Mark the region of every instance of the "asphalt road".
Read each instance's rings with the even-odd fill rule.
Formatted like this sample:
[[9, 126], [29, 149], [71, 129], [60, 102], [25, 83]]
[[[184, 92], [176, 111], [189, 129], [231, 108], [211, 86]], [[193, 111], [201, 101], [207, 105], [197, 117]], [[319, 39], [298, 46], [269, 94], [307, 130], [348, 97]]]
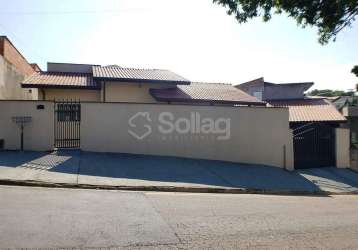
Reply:
[[211, 194], [122, 192], [117, 191], [56, 189], [0, 186], [0, 248], [60, 248], [117, 247], [132, 249], [225, 249], [252, 248], [256, 249], [279, 248], [305, 249], [309, 248], [328, 249], [358, 249], [358, 196], [343, 196], [321, 197], [251, 195]]

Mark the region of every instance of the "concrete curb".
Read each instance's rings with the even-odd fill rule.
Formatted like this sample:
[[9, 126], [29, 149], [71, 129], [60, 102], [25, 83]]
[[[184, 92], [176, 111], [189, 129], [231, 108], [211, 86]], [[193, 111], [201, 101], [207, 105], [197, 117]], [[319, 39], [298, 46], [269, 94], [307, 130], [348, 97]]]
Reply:
[[279, 195], [286, 195], [309, 196], [319, 196], [342, 195], [354, 195], [358, 194], [358, 191], [346, 192], [340, 192], [318, 191], [311, 192], [307, 191], [285, 190], [273, 190], [255, 189], [235, 188], [231, 188], [189, 187], [163, 186], [119, 186], [99, 185], [81, 184], [59, 183], [43, 182], [39, 181], [27, 180], [8, 180], [0, 180], [0, 185], [17, 186], [43, 187], [50, 188], [61, 188], [84, 189], [111, 190], [136, 191], [151, 191], [166, 192], [209, 193], [236, 194], [256, 194]]

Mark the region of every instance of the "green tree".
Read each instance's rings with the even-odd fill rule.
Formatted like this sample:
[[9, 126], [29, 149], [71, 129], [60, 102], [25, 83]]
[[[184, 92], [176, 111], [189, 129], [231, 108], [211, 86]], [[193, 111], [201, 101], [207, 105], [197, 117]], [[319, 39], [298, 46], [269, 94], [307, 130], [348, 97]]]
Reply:
[[343, 29], [351, 25], [358, 13], [358, 0], [295, 0], [297, 1], [289, 0], [213, 0], [213, 2], [221, 5], [227, 8], [227, 14], [235, 16], [239, 23], [244, 23], [255, 17], [262, 16], [265, 22], [270, 20], [273, 14], [280, 14], [284, 12], [290, 17], [294, 18], [299, 26], [303, 27], [310, 26], [314, 26], [318, 28], [319, 41], [322, 45], [328, 43], [331, 39], [334, 41], [338, 33]]
[[[351, 73], [355, 74], [358, 78], [358, 65], [356, 65], [356, 67], [355, 65], [351, 71]], [[358, 91], [358, 84], [356, 84], [355, 87], [356, 87], [356, 91]]]
[[355, 74], [358, 78], [358, 65], [356, 65], [356, 67], [355, 65], [351, 71], [351, 73]]
[[310, 96], [322, 96], [327, 97], [344, 96], [350, 96], [355, 92], [349, 91], [343, 91], [339, 90], [323, 89], [321, 90], [315, 89], [307, 93], [309, 97]]

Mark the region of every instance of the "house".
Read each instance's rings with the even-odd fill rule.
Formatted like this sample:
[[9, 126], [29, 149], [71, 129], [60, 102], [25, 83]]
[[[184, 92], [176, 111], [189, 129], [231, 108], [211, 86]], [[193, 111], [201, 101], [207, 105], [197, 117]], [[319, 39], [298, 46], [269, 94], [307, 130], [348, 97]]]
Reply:
[[347, 122], [346, 126], [349, 128], [350, 132], [350, 152], [351, 168], [358, 170], [358, 97], [354, 95], [355, 96], [343, 96], [339, 97], [334, 100], [331, 101], [335, 106], [342, 114], [342, 115], [346, 117], [347, 121]]
[[36, 88], [39, 92], [39, 100], [73, 100], [89, 102], [117, 102], [140, 103], [171, 103], [211, 105], [227, 105], [266, 106], [266, 103], [261, 101], [256, 98], [251, 96], [229, 84], [209, 83], [201, 83], [191, 82], [185, 78], [175, 73], [168, 70], [156, 69], [147, 69], [125, 68], [117, 66], [106, 66], [83, 64], [53, 63], [48, 63], [47, 71], [36, 72], [24, 80], [21, 84], [23, 88]]
[[[35, 64], [29, 64], [7, 38], [1, 37], [1, 69], [5, 72], [0, 80], [0, 88], [1, 99], [18, 99], [22, 101], [8, 100], [0, 102], [3, 112], [0, 112], [0, 149], [17, 149], [19, 144], [14, 117], [30, 118], [25, 133], [25, 150], [51, 150], [55, 148], [78, 148], [90, 151], [118, 152], [176, 156], [206, 159], [215, 159], [278, 166], [286, 169], [336, 165], [342, 167], [348, 166], [346, 150], [347, 130], [339, 129], [346, 120], [330, 103], [323, 99], [307, 98], [304, 94], [314, 83], [277, 84], [266, 82], [261, 78], [234, 87], [230, 84], [216, 83], [193, 82], [170, 70], [126, 68], [115, 65], [104, 66], [91, 64], [47, 63], [47, 71], [43, 71]], [[176, 119], [174, 132], [167, 138], [163, 139], [163, 133], [159, 133], [162, 119], [155, 120], [146, 115], [150, 111], [154, 119], [170, 111]], [[200, 126], [210, 120], [210, 134], [207, 126]], [[201, 120], [196, 112], [208, 117]], [[144, 118], [141, 122], [135, 123], [133, 119]], [[198, 137], [201, 127], [204, 132]]]
[[37, 71], [41, 70], [37, 64], [30, 64], [20, 52], [16, 48], [9, 39], [5, 36], [0, 36], [0, 100], [8, 99], [19, 100], [34, 100], [38, 99], [37, 89], [23, 89], [20, 84], [25, 78], [31, 75]]
[[256, 97], [260, 100], [268, 101], [275, 100], [283, 100], [302, 99], [305, 97], [304, 92], [308, 90], [313, 84], [313, 82], [292, 83], [286, 84], [276, 84], [264, 81], [264, 78], [259, 78], [254, 80], [237, 85], [236, 87], [252, 96]]
[[347, 121], [347, 125], [350, 129], [351, 135], [351, 147], [356, 148], [358, 148], [358, 97], [356, 96], [341, 96], [331, 101], [335, 106], [342, 114], [342, 115], [346, 117]]
[[[311, 82], [291, 83], [278, 84], [267, 82], [262, 77], [254, 80], [237, 85], [237, 88], [275, 107], [289, 107], [289, 124], [293, 134], [295, 168], [305, 168], [323, 166], [335, 166], [340, 155], [336, 153], [336, 147], [339, 142], [336, 135], [337, 131], [342, 131], [336, 129], [342, 127], [347, 121], [345, 117], [340, 113], [336, 109], [329, 101], [324, 98], [310, 98], [305, 96], [305, 92], [315, 83]], [[347, 150], [345, 145], [345, 152]]]
[[231, 106], [266, 106], [266, 103], [251, 96], [229, 84], [211, 83], [194, 83], [179, 75], [168, 70], [154, 69], [123, 68], [115, 65], [107, 66], [84, 64], [54, 63], [48, 63], [46, 71], [35, 72], [21, 83], [22, 88], [38, 88], [39, 100], [46, 101], [55, 101], [55, 148], [80, 148], [80, 126], [82, 114], [81, 103], [88, 102], [97, 103], [155, 104], [177, 104]]

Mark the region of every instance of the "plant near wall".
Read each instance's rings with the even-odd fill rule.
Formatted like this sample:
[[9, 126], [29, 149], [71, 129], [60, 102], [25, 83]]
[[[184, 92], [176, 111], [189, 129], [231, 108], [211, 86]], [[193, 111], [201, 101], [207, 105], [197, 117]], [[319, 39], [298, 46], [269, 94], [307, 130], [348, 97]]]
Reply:
[[234, 15], [239, 23], [244, 23], [253, 18], [260, 16], [262, 16], [264, 23], [270, 20], [273, 14], [280, 14], [285, 13], [296, 21], [298, 25], [304, 28], [308, 26], [313, 26], [318, 28], [318, 41], [322, 44], [326, 44], [331, 40], [335, 40], [338, 33], [345, 28], [350, 26], [358, 14], [358, 0], [299, 0], [295, 1], [289, 0], [213, 0], [213, 2], [226, 7], [228, 15]]

